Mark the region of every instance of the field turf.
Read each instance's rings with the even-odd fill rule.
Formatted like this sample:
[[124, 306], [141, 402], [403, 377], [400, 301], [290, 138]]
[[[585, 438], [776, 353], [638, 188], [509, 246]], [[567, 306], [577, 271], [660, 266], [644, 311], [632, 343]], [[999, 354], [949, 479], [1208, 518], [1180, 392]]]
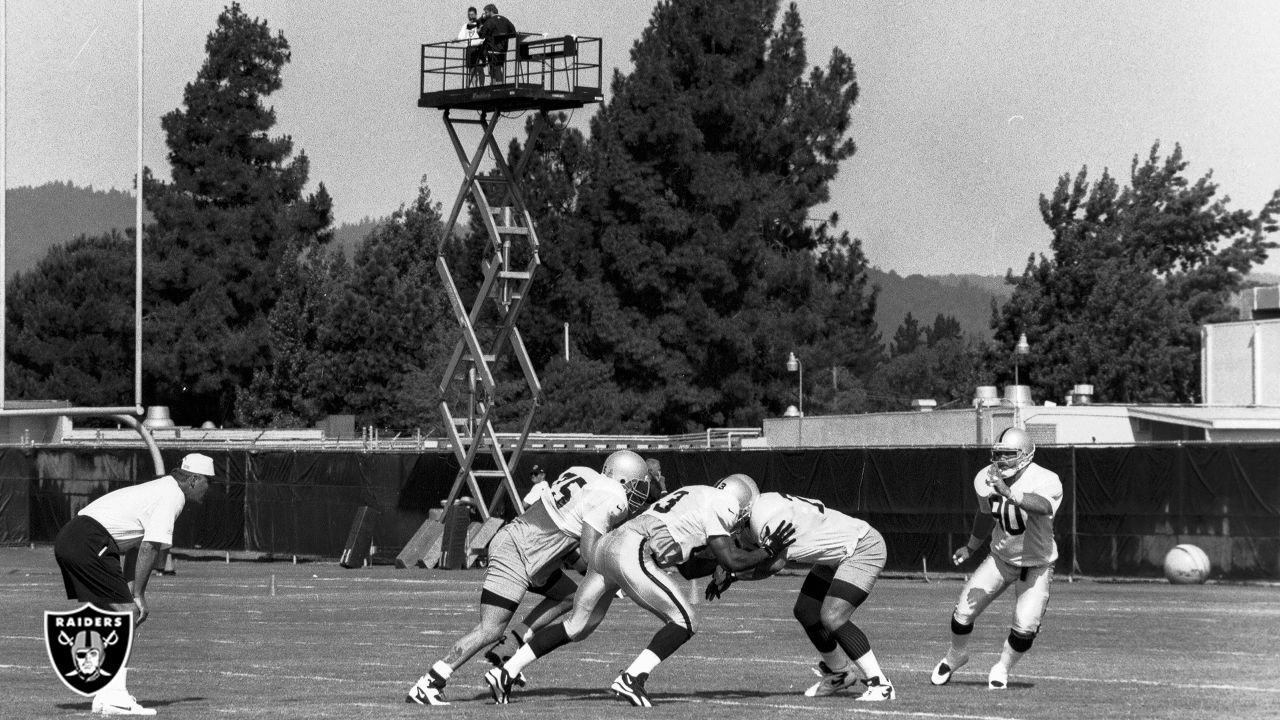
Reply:
[[[867, 604], [855, 614], [899, 693], [896, 702], [855, 704], [852, 690], [820, 700], [802, 697], [817, 658], [790, 612], [804, 572], [789, 570], [767, 581], [735, 584], [721, 601], [697, 603], [700, 632], [653, 675], [647, 685], [656, 707], [638, 710], [613, 699], [606, 688], [658, 629], [657, 619], [621, 598], [595, 635], [531, 665], [529, 687], [515, 690], [510, 706], [493, 706], [481, 676], [488, 666], [480, 656], [456, 672], [446, 691], [452, 706], [432, 708], [402, 703], [407, 689], [476, 618], [481, 571], [398, 570], [384, 565], [348, 571], [334, 563], [179, 561], [177, 576], [153, 577], [148, 594], [154, 615], [140, 629], [130, 665], [129, 689], [163, 718], [330, 718], [507, 717], [773, 720], [777, 718], [875, 717], [1003, 720], [1007, 718], [1280, 718], [1280, 587], [1231, 585], [1177, 586], [1151, 582], [1055, 581], [1046, 620], [1034, 647], [1016, 668], [1006, 692], [989, 691], [984, 680], [1007, 632], [1012, 597], [1003, 597], [980, 619], [971, 642], [973, 659], [946, 687], [931, 687], [928, 673], [947, 648], [949, 612], [961, 587], [959, 575], [932, 578], [882, 576]], [[0, 718], [89, 717], [90, 702], [63, 687], [49, 663], [42, 637], [43, 610], [71, 610], [49, 547], [0, 549]]]

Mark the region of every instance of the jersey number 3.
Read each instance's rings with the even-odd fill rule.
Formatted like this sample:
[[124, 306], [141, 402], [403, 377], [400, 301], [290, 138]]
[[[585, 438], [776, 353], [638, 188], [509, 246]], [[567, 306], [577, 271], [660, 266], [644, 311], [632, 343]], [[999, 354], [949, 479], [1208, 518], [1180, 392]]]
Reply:
[[1025, 515], [1021, 509], [1001, 496], [998, 502], [993, 503], [991, 513], [1006, 534], [1017, 535], [1024, 533], [1027, 527]]
[[664, 498], [652, 507], [655, 512], [662, 513], [668, 512], [684, 497], [689, 493], [684, 490], [677, 490]]

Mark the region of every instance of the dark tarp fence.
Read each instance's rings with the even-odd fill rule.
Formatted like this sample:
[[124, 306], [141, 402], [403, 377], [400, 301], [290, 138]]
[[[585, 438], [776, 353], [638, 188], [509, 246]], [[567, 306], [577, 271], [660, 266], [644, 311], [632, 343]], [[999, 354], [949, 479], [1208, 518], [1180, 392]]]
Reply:
[[[1217, 573], [1234, 577], [1280, 579], [1280, 444], [1173, 444], [1119, 447], [1047, 447], [1037, 450], [1036, 462], [1060, 474], [1065, 496], [1056, 520], [1060, 571], [1097, 575], [1159, 575], [1164, 552], [1182, 542], [1197, 544], [1209, 554]], [[204, 504], [190, 506], [178, 521], [176, 547], [337, 557], [359, 506], [376, 510], [374, 540], [380, 554], [395, 554], [448, 495], [459, 467], [451, 452], [202, 451], [212, 455], [225, 485], [210, 492]], [[662, 461], [669, 488], [712, 481], [738, 471], [755, 477], [763, 491], [781, 491], [818, 499], [828, 506], [870, 521], [887, 538], [890, 570], [949, 570], [951, 552], [966, 541], [976, 504], [971, 479], [987, 463], [987, 448], [640, 451]], [[39, 448], [7, 448], [0, 452], [0, 535], [2, 542], [50, 542], [62, 524], [89, 501], [114, 488], [154, 476], [146, 451]], [[552, 477], [576, 463], [598, 468], [607, 452], [525, 452], [516, 474], [518, 488], [527, 490], [529, 466], [540, 463]], [[186, 450], [164, 450], [165, 465], [176, 465]], [[481, 483], [489, 500], [497, 483]], [[504, 503], [502, 514], [511, 516], [511, 503]]]

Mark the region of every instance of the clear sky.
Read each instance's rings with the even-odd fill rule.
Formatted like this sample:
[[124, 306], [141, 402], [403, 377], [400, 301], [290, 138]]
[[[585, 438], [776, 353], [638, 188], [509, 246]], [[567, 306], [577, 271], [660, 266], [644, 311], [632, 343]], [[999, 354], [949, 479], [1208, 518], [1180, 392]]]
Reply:
[[[1038, 217], [1037, 197], [1051, 191], [1058, 177], [1087, 165], [1095, 177], [1105, 167], [1127, 180], [1130, 161], [1158, 140], [1168, 149], [1181, 142], [1194, 177], [1211, 170], [1233, 207], [1256, 211], [1280, 184], [1280, 3], [1269, 0], [1106, 2], [800, 0], [811, 64], [824, 63], [835, 45], [854, 58], [861, 90], [850, 130], [859, 152], [843, 164], [830, 201], [814, 214], [841, 213], [841, 226], [862, 240], [871, 264], [903, 274], [1020, 272], [1029, 254], [1048, 250], [1048, 235]], [[270, 98], [278, 114], [277, 133], [289, 134], [310, 159], [312, 187], [322, 180], [334, 197], [338, 221], [384, 216], [413, 198], [422, 177], [447, 211], [462, 176], [438, 112], [416, 107], [419, 44], [454, 37], [464, 18], [466, 2], [386, 0], [326, 3], [312, 0], [244, 0], [241, 7], [290, 39], [293, 60], [284, 70], [284, 89]], [[101, 188], [131, 189], [136, 162], [137, 0], [6, 0], [7, 187], [65, 181]], [[159, 116], [181, 105], [182, 91], [204, 61], [204, 41], [225, 2], [207, 0], [145, 0], [144, 161], [163, 176], [168, 173]], [[630, 70], [629, 50], [652, 14], [649, 0], [515, 3], [497, 3], [521, 30], [601, 36], [607, 66]], [[1280, 252], [1261, 269], [1280, 274]], [[573, 121], [581, 128], [593, 110], [585, 107]]]

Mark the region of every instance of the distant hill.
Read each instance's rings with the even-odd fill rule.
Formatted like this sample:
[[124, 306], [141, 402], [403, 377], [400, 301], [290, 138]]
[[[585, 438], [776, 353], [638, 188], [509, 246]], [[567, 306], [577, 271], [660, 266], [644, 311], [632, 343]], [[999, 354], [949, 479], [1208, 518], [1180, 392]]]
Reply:
[[[135, 224], [135, 200], [131, 193], [115, 190], [102, 191], [67, 183], [55, 182], [36, 187], [25, 186], [8, 189], [6, 193], [6, 265], [9, 276], [33, 269], [53, 246], [64, 244], [82, 235], [95, 236], [106, 234], [115, 229], [122, 233], [131, 232]], [[151, 221], [146, 216], [143, 223]]]
[[[116, 190], [98, 190], [91, 187], [80, 187], [70, 183], [55, 182], [35, 187], [25, 186], [7, 189], [7, 208], [6, 267], [9, 277], [33, 269], [52, 247], [64, 244], [82, 235], [91, 236], [103, 235], [114, 229], [124, 233], [132, 232], [135, 216], [135, 199], [132, 193]], [[334, 247], [340, 247], [348, 258], [352, 257], [355, 249], [381, 220], [366, 218], [355, 224], [343, 223], [335, 228]], [[144, 216], [144, 224], [152, 221], [149, 213]]]
[[365, 218], [355, 224], [343, 223], [334, 229], [334, 239], [330, 247], [341, 249], [347, 259], [353, 258], [356, 250], [374, 228], [385, 219]]
[[[134, 226], [134, 198], [131, 193], [115, 190], [99, 190], [58, 182], [35, 187], [18, 187], [7, 190], [7, 268], [9, 275], [33, 269], [54, 245], [63, 244], [81, 235], [101, 235], [116, 229], [129, 232]], [[1011, 294], [1013, 287], [1005, 284], [1003, 275], [950, 274], [934, 276], [910, 275], [903, 277], [894, 272], [872, 268], [869, 272], [871, 282], [881, 287], [876, 319], [886, 344], [909, 311], [922, 325], [931, 324], [939, 313], [955, 317], [965, 332], [979, 338], [991, 338], [989, 324], [992, 299], [1002, 304]], [[340, 248], [348, 258], [383, 218], [367, 218], [355, 223], [342, 223], [335, 228], [333, 247]], [[1280, 275], [1258, 273], [1248, 277], [1251, 282], [1261, 285], [1280, 285]]]
[[1005, 285], [1003, 276], [960, 275], [931, 276], [913, 275], [903, 277], [894, 272], [872, 268], [869, 272], [871, 282], [881, 288], [875, 317], [884, 341], [887, 344], [909, 311], [922, 326], [931, 325], [940, 313], [956, 318], [965, 333], [976, 338], [988, 339], [993, 335], [989, 326], [992, 300], [1002, 303], [1011, 295], [1012, 286]]

